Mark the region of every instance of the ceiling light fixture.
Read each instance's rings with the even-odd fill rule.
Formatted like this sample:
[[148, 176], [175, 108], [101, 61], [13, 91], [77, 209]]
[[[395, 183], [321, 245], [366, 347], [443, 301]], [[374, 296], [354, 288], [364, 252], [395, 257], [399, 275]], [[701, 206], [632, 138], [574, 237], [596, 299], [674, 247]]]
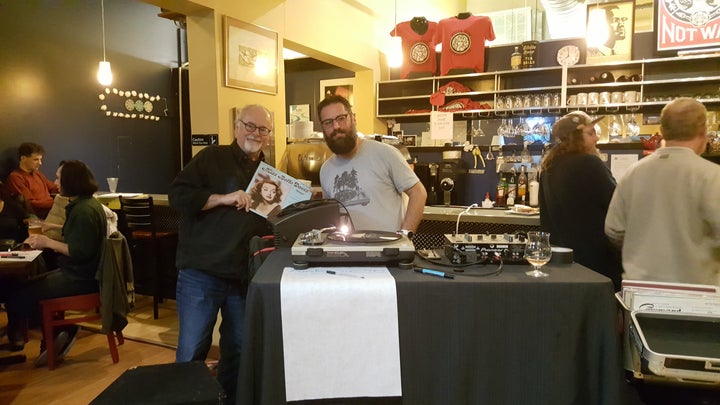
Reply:
[[586, 37], [586, 43], [588, 48], [598, 48], [604, 45], [610, 37], [609, 25], [607, 19], [607, 13], [605, 9], [600, 9], [599, 2], [596, 3], [596, 7], [589, 12], [588, 19]]
[[403, 60], [402, 42], [402, 38], [397, 36], [397, 0], [394, 1], [395, 8], [395, 26], [393, 36], [390, 38], [389, 51], [387, 54], [388, 62], [388, 66], [396, 68], [402, 66]]
[[103, 60], [99, 62], [99, 66], [97, 74], [97, 78], [99, 83], [104, 86], [109, 86], [111, 83], [112, 85], [113, 77], [110, 64], [106, 59], [105, 38], [105, 29], [104, 6], [104, 0], [101, 0], [101, 10], [102, 32], [103, 54]]

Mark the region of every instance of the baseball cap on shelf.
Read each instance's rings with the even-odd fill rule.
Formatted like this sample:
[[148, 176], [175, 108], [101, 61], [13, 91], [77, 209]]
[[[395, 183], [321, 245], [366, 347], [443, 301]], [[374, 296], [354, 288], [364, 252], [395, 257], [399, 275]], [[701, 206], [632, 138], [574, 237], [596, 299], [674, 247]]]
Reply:
[[582, 129], [583, 126], [593, 125], [603, 119], [605, 116], [598, 116], [594, 118], [581, 111], [576, 111], [569, 113], [558, 120], [552, 127], [552, 136], [560, 140], [564, 140], [576, 130]]

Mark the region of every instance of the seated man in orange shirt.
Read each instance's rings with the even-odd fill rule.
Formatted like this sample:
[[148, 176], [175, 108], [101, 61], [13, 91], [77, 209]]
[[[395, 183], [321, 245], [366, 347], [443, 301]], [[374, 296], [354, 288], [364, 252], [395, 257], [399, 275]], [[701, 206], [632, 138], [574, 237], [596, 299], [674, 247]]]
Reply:
[[42, 159], [45, 152], [43, 146], [33, 143], [22, 143], [19, 148], [19, 156], [20, 160], [19, 167], [8, 175], [6, 186], [9, 193], [14, 196], [22, 195], [30, 206], [32, 213], [41, 218], [45, 218], [53, 204], [53, 198], [51, 194], [59, 193], [57, 185], [47, 179], [39, 170], [42, 163]]

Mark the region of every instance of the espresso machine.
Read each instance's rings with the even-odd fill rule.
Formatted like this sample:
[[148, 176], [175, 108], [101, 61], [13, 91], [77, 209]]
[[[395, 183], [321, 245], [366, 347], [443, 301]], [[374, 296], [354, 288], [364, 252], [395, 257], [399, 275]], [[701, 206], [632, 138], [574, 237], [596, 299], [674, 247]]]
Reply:
[[444, 151], [442, 155], [443, 159], [438, 165], [438, 177], [441, 200], [443, 205], [465, 205], [464, 200], [466, 185], [467, 170], [461, 158], [462, 150], [453, 150], [449, 151]]
[[435, 205], [464, 205], [464, 200], [466, 185], [467, 170], [461, 158], [461, 150], [453, 151], [443, 151], [443, 158], [441, 162], [425, 163], [416, 163], [414, 169], [416, 174], [427, 190], [427, 196], [426, 205], [430, 206]]
[[414, 171], [426, 189], [427, 193], [426, 206], [439, 205], [439, 201], [443, 201], [439, 197], [438, 193], [439, 191], [438, 170], [439, 166], [438, 163], [414, 163]]

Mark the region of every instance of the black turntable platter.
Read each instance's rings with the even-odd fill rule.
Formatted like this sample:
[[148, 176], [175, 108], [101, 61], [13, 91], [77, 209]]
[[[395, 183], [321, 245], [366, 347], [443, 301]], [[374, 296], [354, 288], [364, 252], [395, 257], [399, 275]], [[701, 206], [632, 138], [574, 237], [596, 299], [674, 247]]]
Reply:
[[346, 233], [336, 232], [328, 235], [327, 239], [338, 242], [359, 243], [378, 243], [395, 241], [400, 239], [401, 235], [397, 233], [384, 231], [362, 230], [357, 230], [350, 233]]

